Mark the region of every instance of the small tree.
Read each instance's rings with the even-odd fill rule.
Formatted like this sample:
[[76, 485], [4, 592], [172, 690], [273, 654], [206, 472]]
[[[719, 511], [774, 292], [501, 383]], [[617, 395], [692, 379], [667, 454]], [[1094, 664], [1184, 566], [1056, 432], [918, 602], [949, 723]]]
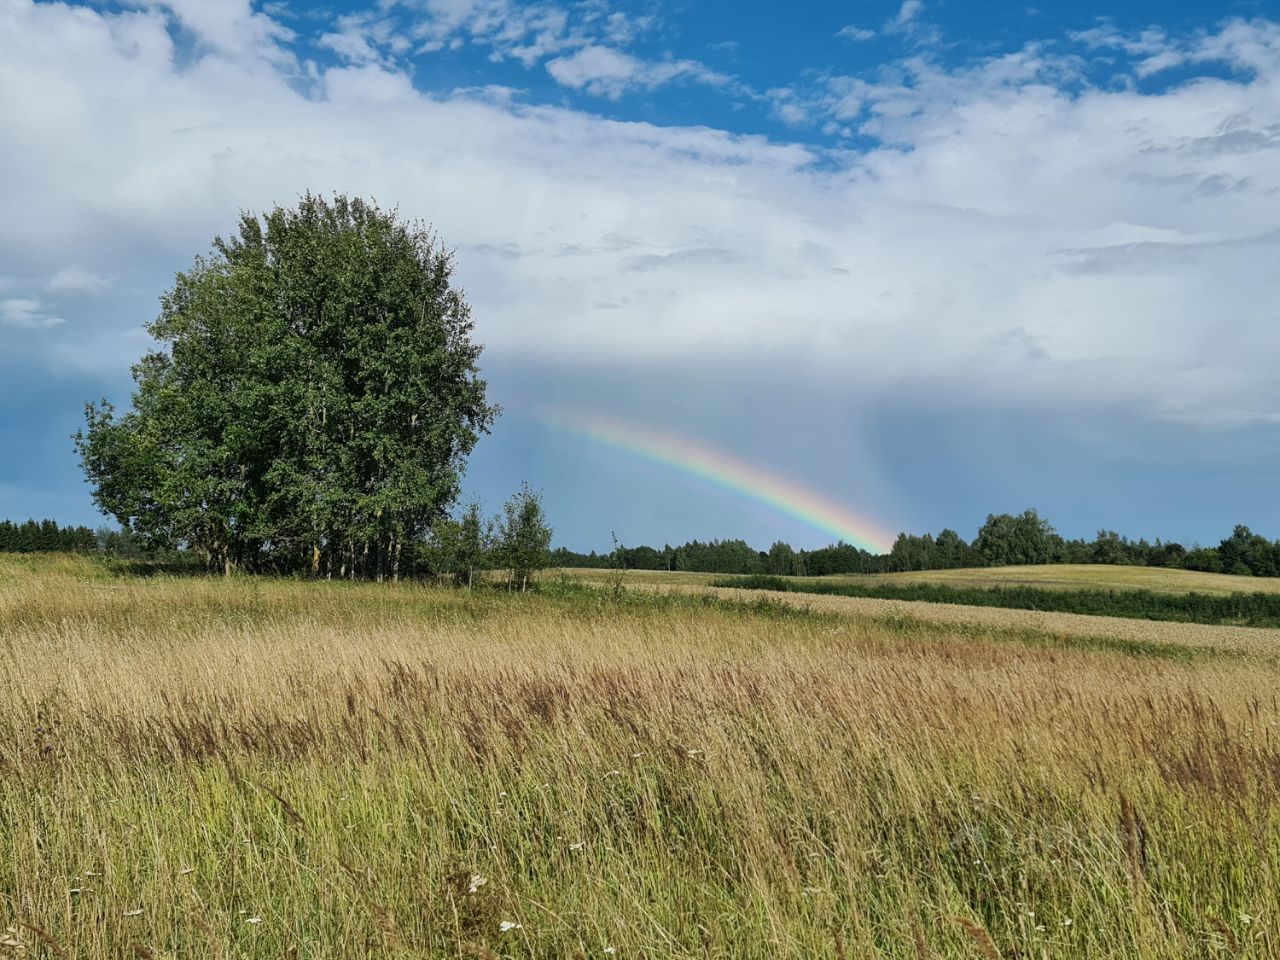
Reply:
[[464, 579], [468, 589], [472, 589], [474, 574], [478, 570], [487, 569], [487, 561], [492, 545], [492, 522], [482, 516], [479, 502], [471, 501], [458, 524], [458, 535], [454, 560], [460, 579]]
[[526, 590], [532, 573], [550, 566], [550, 547], [552, 532], [542, 507], [540, 494], [534, 492], [525, 481], [517, 493], [506, 502], [498, 526], [498, 540], [502, 558], [509, 571], [509, 587], [519, 584], [522, 591]]
[[479, 502], [472, 501], [459, 519], [445, 518], [434, 525], [428, 553], [430, 569], [435, 576], [451, 576], [455, 583], [472, 589], [475, 571], [486, 569], [492, 546], [492, 522], [483, 516]]

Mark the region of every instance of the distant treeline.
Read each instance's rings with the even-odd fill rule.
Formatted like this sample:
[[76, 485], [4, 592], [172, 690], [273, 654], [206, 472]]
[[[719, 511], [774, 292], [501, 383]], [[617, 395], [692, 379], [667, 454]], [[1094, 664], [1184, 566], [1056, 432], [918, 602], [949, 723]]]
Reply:
[[1264, 627], [1280, 627], [1280, 593], [1259, 592], [1212, 595], [1199, 593], [1171, 594], [1140, 590], [1054, 589], [1026, 586], [967, 587], [928, 583], [859, 583], [806, 581], [763, 575], [721, 578], [712, 583], [718, 587], [965, 605], [1207, 624], [1230, 624]]
[[989, 515], [973, 541], [967, 541], [951, 528], [934, 535], [900, 534], [888, 554], [873, 554], [844, 543], [814, 550], [796, 550], [783, 541], [775, 542], [768, 551], [757, 551], [741, 540], [692, 541], [677, 547], [621, 546], [611, 552], [582, 554], [562, 548], [553, 551], [552, 564], [563, 567], [604, 567], [720, 573], [807, 576], [860, 573], [878, 573], [1009, 565], [1063, 563], [1150, 566], [1267, 577], [1280, 575], [1280, 541], [1270, 541], [1241, 524], [1215, 547], [1187, 546], [1171, 541], [1131, 540], [1114, 531], [1100, 530], [1094, 540], [1065, 539], [1033, 509], [1019, 514]]
[[[550, 552], [549, 565], [560, 567], [687, 571], [727, 574], [793, 576], [895, 572], [1007, 565], [1063, 563], [1153, 566], [1242, 575], [1280, 576], [1280, 541], [1270, 541], [1241, 524], [1215, 547], [1190, 546], [1170, 541], [1131, 540], [1113, 531], [1101, 530], [1092, 541], [1062, 538], [1034, 509], [1018, 514], [989, 515], [971, 543], [949, 528], [935, 535], [900, 534], [888, 554], [874, 554], [845, 543], [812, 550], [798, 550], [783, 541], [775, 542], [768, 551], [758, 551], [741, 539], [689, 542], [677, 547], [617, 546], [613, 551], [580, 553], [561, 547]], [[510, 565], [499, 546], [506, 540], [508, 554], [525, 526], [546, 536], [546, 523], [537, 505], [526, 523], [516, 514], [485, 521], [469, 509], [462, 519], [444, 522], [412, 562], [412, 571], [419, 576], [449, 575], [469, 580], [472, 569], [501, 568]], [[0, 521], [0, 552], [94, 552], [122, 556], [146, 554], [141, 539], [119, 529], [66, 526], [47, 520]], [[503, 509], [528, 502], [526, 490]]]
[[95, 530], [85, 526], [61, 526], [52, 519], [39, 520], [30, 519], [20, 524], [7, 520], [0, 521], [0, 552], [11, 553], [72, 552], [95, 552], [106, 551], [120, 535], [107, 529]]

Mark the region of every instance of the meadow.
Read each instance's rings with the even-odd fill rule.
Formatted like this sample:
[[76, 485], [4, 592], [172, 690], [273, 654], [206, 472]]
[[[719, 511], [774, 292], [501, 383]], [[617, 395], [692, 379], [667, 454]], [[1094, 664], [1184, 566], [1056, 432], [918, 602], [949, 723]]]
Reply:
[[1127, 589], [1123, 590], [1082, 587], [1071, 589], [1024, 585], [969, 586], [953, 582], [886, 582], [869, 579], [859, 582], [833, 582], [825, 578], [804, 578], [769, 576], [731, 576], [712, 580], [713, 587], [839, 596], [1017, 610], [1026, 610], [1212, 625], [1223, 625], [1280, 628], [1280, 592], [1188, 593]]
[[[1225, 595], [1239, 593], [1280, 593], [1280, 578], [1228, 575], [1170, 568], [1095, 564], [1044, 564], [1014, 566], [967, 568], [856, 575], [832, 575], [819, 578], [785, 578], [798, 582], [818, 582], [830, 584], [868, 584], [894, 586], [925, 584], [969, 588], [1028, 587], [1059, 590], [1146, 591], [1159, 593]], [[708, 586], [725, 575], [720, 574], [677, 571], [628, 570], [622, 575], [625, 582], [635, 585]], [[602, 583], [617, 575], [616, 570], [579, 568], [563, 571], [568, 577]]]
[[1194, 625], [1135, 640], [1118, 620], [1081, 640], [1026, 624], [963, 623], [794, 600], [547, 578], [530, 594], [391, 585], [137, 575], [85, 559], [0, 557], [0, 851], [0, 953], [24, 957], [690, 957], [1092, 958], [1273, 957], [1280, 954], [1280, 631], [1248, 630], [1249, 644], [1214, 643]]

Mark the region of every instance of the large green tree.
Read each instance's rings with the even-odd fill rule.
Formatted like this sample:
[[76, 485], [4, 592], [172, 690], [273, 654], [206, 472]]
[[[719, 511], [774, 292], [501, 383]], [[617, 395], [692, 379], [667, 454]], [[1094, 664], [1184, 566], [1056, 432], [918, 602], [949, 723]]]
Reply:
[[479, 374], [469, 306], [453, 281], [453, 257], [425, 227], [359, 199], [307, 195], [293, 208], [276, 207], [262, 217], [244, 214], [235, 237], [215, 239], [212, 252], [178, 275], [149, 331], [160, 346], [136, 364], [132, 409], [119, 417], [107, 401], [87, 407], [87, 426], [75, 438], [99, 507], [154, 545], [187, 545], [218, 569], [288, 569], [354, 577], [397, 576], [403, 548], [420, 541], [456, 499], [466, 457], [497, 414]]

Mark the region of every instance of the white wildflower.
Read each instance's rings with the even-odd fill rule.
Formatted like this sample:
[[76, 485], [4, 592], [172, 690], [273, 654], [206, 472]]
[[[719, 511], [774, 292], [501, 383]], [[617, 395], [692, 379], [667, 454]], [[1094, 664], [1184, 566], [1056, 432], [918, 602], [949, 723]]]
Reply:
[[569, 845], [569, 850], [574, 851], [580, 850], [584, 848], [585, 844], [584, 842], [576, 842]]
[[1250, 925], [1255, 917], [1246, 913], [1240, 913], [1240, 921], [1245, 925]]
[[603, 953], [610, 955], [616, 954], [616, 948], [610, 946], [604, 948]]
[[1067, 918], [1061, 921], [1060, 925], [1064, 927], [1070, 927], [1074, 922], [1072, 918]]
[[514, 921], [502, 920], [499, 925], [499, 933], [505, 933], [517, 929], [522, 929], [522, 924]]
[[486, 878], [478, 874], [474, 874], [470, 876], [469, 889], [469, 893], [474, 894], [483, 886], [488, 882]]
[[262, 918], [255, 916], [247, 917], [245, 922], [252, 924], [259, 924], [262, 922]]

